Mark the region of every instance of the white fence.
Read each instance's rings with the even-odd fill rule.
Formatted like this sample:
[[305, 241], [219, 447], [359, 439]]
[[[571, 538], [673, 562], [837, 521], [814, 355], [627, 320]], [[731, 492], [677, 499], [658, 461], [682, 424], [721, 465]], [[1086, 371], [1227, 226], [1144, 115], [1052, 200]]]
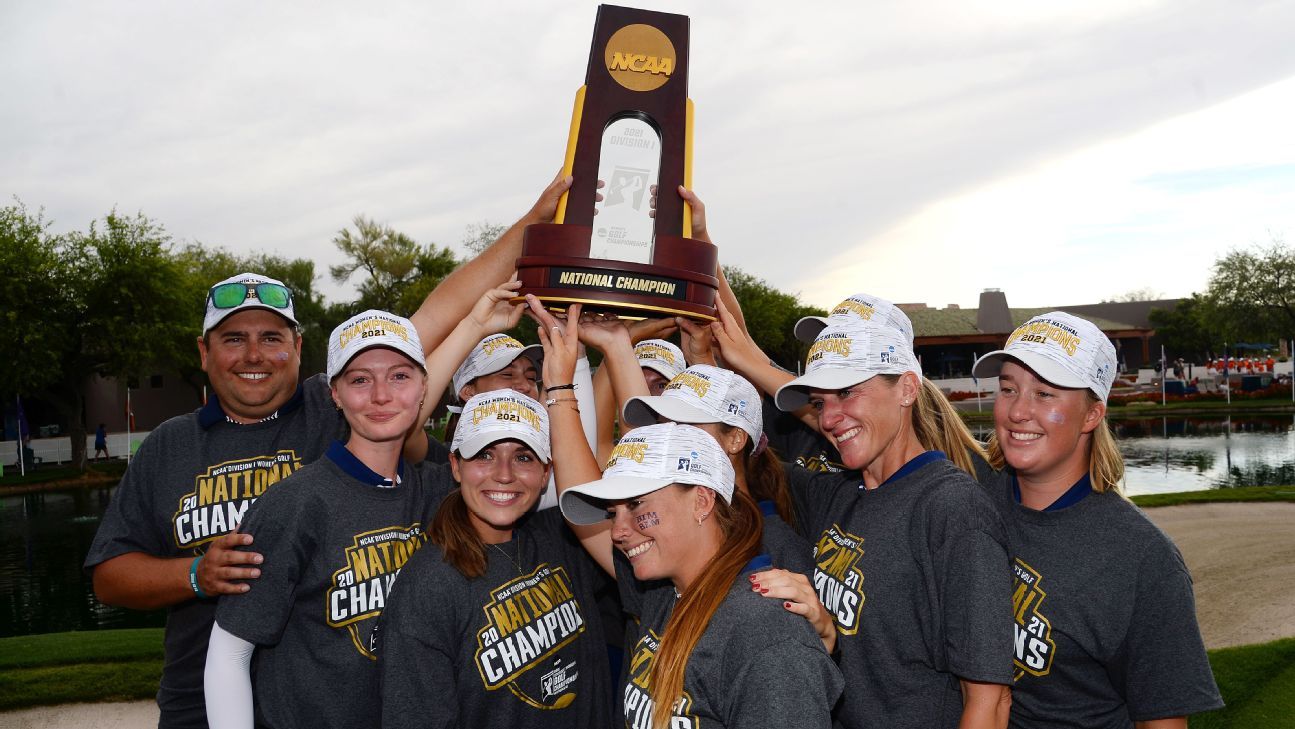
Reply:
[[[65, 463], [71, 461], [71, 438], [61, 437], [33, 439], [29, 443], [38, 464]], [[112, 458], [124, 458], [128, 452], [133, 452], [151, 431], [141, 431], [129, 433], [129, 440], [125, 432], [107, 434], [107, 442], [108, 452]], [[18, 464], [18, 441], [0, 441], [0, 464], [4, 464], [6, 468], [16, 468]], [[87, 458], [94, 459], [94, 433], [86, 436], [86, 450]]]

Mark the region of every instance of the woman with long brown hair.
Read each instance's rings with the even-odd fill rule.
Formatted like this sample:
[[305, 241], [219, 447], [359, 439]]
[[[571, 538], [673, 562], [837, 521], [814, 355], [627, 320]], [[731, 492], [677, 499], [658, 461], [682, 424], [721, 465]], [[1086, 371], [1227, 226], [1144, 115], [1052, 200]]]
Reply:
[[989, 455], [1001, 474], [986, 485], [1007, 526], [1014, 578], [1015, 670], [1011, 726], [1022, 728], [1066, 726], [1154, 729], [1186, 729], [1188, 715], [1222, 706], [1197, 626], [1190, 576], [1175, 545], [1119, 492], [1125, 464], [1105, 419], [1107, 398], [1116, 374], [1115, 348], [1093, 323], [1060, 311], [1034, 317], [1014, 331], [1003, 348], [983, 356], [972, 369], [978, 378], [998, 377]]
[[[610, 574], [616, 574], [626, 610], [639, 616], [633, 645], [628, 647], [622, 709], [627, 726], [660, 729], [667, 726], [757, 726], [826, 727], [843, 683], [821, 640], [806, 622], [752, 592], [746, 574], [769, 563], [760, 559], [761, 515], [752, 499], [735, 491], [733, 466], [713, 436], [692, 426], [665, 422], [633, 430], [616, 446], [606, 472], [601, 474], [587, 445], [579, 437], [579, 417], [571, 402], [549, 405], [561, 509], [589, 553]], [[569, 308], [565, 329], [532, 299], [532, 310], [541, 323], [546, 375], [565, 376], [574, 362], [578, 340], [579, 305]]]
[[543, 405], [508, 388], [469, 397], [451, 445], [451, 467], [458, 488], [447, 495], [427, 530], [427, 545], [404, 568], [401, 580], [391, 596], [373, 640], [379, 661], [383, 727], [507, 726], [522, 729], [534, 727], [606, 726], [611, 719], [609, 675], [598, 613], [594, 606], [596, 567], [571, 535], [557, 510], [532, 511], [549, 477], [550, 451], [548, 421]]

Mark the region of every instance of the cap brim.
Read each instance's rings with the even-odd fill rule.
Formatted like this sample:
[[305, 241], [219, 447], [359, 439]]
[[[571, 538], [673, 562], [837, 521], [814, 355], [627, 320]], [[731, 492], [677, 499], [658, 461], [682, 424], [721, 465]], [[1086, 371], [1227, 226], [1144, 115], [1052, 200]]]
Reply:
[[622, 500], [644, 495], [668, 486], [676, 481], [668, 479], [620, 476], [607, 478], [573, 487], [564, 490], [559, 497], [559, 506], [565, 518], [573, 524], [582, 525], [595, 524], [605, 520], [607, 515], [606, 502]]
[[503, 431], [479, 432], [463, 440], [458, 446], [457, 451], [458, 455], [464, 458], [473, 458], [485, 448], [494, 443], [509, 440], [519, 441], [527, 445], [546, 464], [550, 462], [551, 458], [548, 448], [548, 444], [535, 434]]
[[1019, 350], [1011, 351], [1005, 349], [991, 352], [978, 359], [972, 369], [972, 375], [978, 379], [984, 379], [999, 376], [1004, 362], [1015, 359], [1031, 370], [1041, 379], [1050, 384], [1058, 387], [1080, 389], [1090, 389], [1091, 384], [1078, 377], [1056, 362], [1035, 352]]
[[226, 310], [217, 318], [208, 325], [204, 326], [204, 334], [219, 326], [225, 320], [234, 314], [253, 309], [259, 309], [269, 311], [278, 315], [295, 328], [300, 326], [299, 322], [294, 318], [286, 313], [287, 310], [274, 307], [259, 303], [251, 303]]
[[658, 423], [658, 417], [674, 422], [691, 424], [721, 422], [716, 416], [672, 397], [660, 396], [639, 396], [630, 399], [625, 405], [624, 416], [626, 424], [638, 427]]
[[828, 320], [823, 317], [811, 316], [800, 319], [796, 324], [794, 328], [794, 335], [799, 341], [807, 343], [813, 343], [818, 335], [828, 324]]
[[775, 403], [780, 410], [793, 412], [807, 405], [809, 401], [809, 390], [835, 390], [862, 383], [879, 373], [854, 369], [824, 368], [806, 374], [782, 386], [775, 395]]

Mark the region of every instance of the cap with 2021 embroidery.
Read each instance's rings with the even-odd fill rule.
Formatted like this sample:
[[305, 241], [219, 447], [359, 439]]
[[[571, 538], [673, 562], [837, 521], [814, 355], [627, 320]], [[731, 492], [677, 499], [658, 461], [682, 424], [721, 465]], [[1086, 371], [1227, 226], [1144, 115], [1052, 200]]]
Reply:
[[526, 346], [511, 336], [500, 333], [485, 338], [476, 345], [452, 377], [453, 394], [457, 398], [464, 385], [481, 376], [492, 374], [501, 370], [509, 365], [519, 356], [527, 356], [539, 372], [544, 351], [540, 345]]
[[551, 460], [550, 449], [549, 420], [544, 408], [534, 399], [510, 389], [501, 389], [473, 395], [465, 404], [451, 443], [451, 451], [465, 458], [473, 458], [485, 447], [502, 440], [517, 440], [527, 445], [543, 463], [547, 463]]
[[900, 331], [888, 325], [855, 318], [837, 318], [819, 333], [809, 351], [805, 374], [783, 385], [776, 393], [775, 401], [780, 410], [794, 411], [809, 403], [809, 390], [837, 390], [864, 382], [877, 375], [913, 373], [921, 378], [921, 370], [912, 349]]
[[383, 347], [395, 350], [409, 358], [422, 370], [426, 371], [424, 352], [416, 329], [409, 319], [379, 310], [368, 310], [357, 315], [335, 328], [330, 335], [327, 360], [327, 376], [330, 381], [343, 371], [351, 360], [365, 350], [375, 347]]
[[741, 428], [751, 437], [753, 443], [758, 441], [763, 430], [761, 398], [750, 382], [732, 371], [708, 365], [692, 365], [669, 382], [660, 396], [642, 396], [631, 398], [626, 404], [624, 410], [625, 423], [640, 427], [656, 423], [658, 416], [680, 423], [723, 423]]
[[668, 341], [660, 339], [649, 339], [638, 343], [634, 348], [634, 352], [640, 366], [654, 370], [663, 376], [669, 381], [682, 372], [686, 366], [684, 354], [678, 347]]
[[1080, 317], [1056, 310], [1032, 318], [1013, 331], [1003, 348], [986, 354], [977, 360], [972, 371], [977, 379], [999, 376], [1004, 360], [1016, 359], [1035, 372], [1039, 377], [1055, 386], [1090, 390], [1103, 401], [1107, 400], [1116, 375], [1117, 362], [1115, 349], [1109, 338], [1095, 325]]
[[566, 489], [560, 496], [559, 505], [565, 518], [576, 525], [593, 524], [606, 519], [606, 502], [628, 499], [650, 493], [675, 483], [702, 486], [712, 489], [726, 502], [731, 503], [736, 475], [728, 457], [713, 437], [697, 427], [670, 422], [646, 426], [629, 432], [616, 446], [601, 479]]
[[833, 321], [852, 318], [878, 324], [888, 325], [903, 333], [910, 347], [913, 346], [914, 335], [912, 325], [908, 316], [890, 301], [864, 293], [856, 293], [836, 305], [826, 317], [811, 316], [800, 319], [795, 326], [794, 333], [799, 340], [805, 342], [813, 342], [819, 333]]

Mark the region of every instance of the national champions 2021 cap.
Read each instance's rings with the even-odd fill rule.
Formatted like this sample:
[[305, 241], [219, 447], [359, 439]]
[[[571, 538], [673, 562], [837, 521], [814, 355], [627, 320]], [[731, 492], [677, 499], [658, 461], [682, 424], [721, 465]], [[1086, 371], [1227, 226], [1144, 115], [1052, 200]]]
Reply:
[[501, 333], [489, 336], [479, 342], [454, 374], [452, 380], [453, 396], [457, 399], [464, 386], [478, 377], [495, 373], [510, 365], [519, 356], [529, 357], [539, 373], [542, 363], [543, 349], [539, 344], [526, 346], [516, 339], [506, 334]]
[[451, 451], [464, 458], [473, 458], [485, 447], [502, 440], [517, 440], [527, 445], [543, 463], [551, 461], [549, 420], [544, 408], [534, 399], [510, 389], [501, 389], [473, 395], [465, 404], [451, 443]]
[[384, 347], [397, 351], [412, 360], [421, 370], [426, 371], [425, 358], [422, 345], [414, 325], [409, 319], [379, 310], [368, 310], [349, 319], [334, 329], [330, 335], [327, 359], [327, 376], [330, 381], [343, 372], [350, 361], [363, 351], [375, 347]]
[[606, 502], [628, 499], [646, 494], [676, 483], [702, 486], [712, 489], [727, 503], [731, 503], [736, 475], [728, 457], [713, 437], [695, 426], [675, 423], [660, 423], [632, 430], [617, 444], [600, 480], [569, 488], [561, 493], [559, 505], [565, 518], [576, 525], [595, 524], [606, 519]]
[[664, 376], [667, 380], [671, 380], [682, 372], [686, 366], [686, 361], [683, 352], [676, 346], [668, 341], [660, 339], [648, 339], [639, 343], [633, 348], [640, 367], [649, 368]]
[[776, 393], [775, 402], [780, 410], [795, 411], [809, 403], [809, 389], [837, 390], [864, 382], [877, 375], [887, 374], [900, 375], [911, 371], [921, 378], [921, 370], [911, 347], [902, 333], [889, 325], [851, 317], [835, 319], [819, 333], [809, 351], [805, 374], [783, 385]]
[[731, 371], [708, 365], [699, 365], [689, 367], [669, 382], [660, 396], [640, 396], [629, 399], [624, 408], [624, 420], [629, 425], [644, 426], [656, 423], [658, 415], [672, 421], [682, 423], [723, 423], [741, 428], [749, 435], [753, 444], [758, 442], [763, 429], [761, 398], [750, 381]]
[[[204, 335], [231, 315], [239, 311], [256, 308], [271, 311], [283, 317], [294, 326], [298, 326], [290, 289], [281, 282], [270, 277], [248, 272], [239, 274], [218, 282], [209, 289], [205, 304], [205, 311], [202, 334]], [[269, 288], [259, 288], [266, 284]]]
[[1103, 401], [1107, 400], [1116, 375], [1117, 364], [1115, 348], [1108, 337], [1096, 326], [1087, 320], [1064, 312], [1056, 311], [1033, 317], [1012, 332], [1003, 348], [984, 355], [973, 365], [973, 375], [978, 378], [996, 377], [1000, 374], [1003, 362], [1009, 358], [1018, 360], [1044, 380], [1056, 386], [1089, 390]]
[[903, 333], [911, 349], [913, 345], [914, 333], [910, 319], [904, 312], [888, 300], [864, 293], [856, 293], [836, 305], [827, 317], [810, 316], [800, 319], [795, 326], [794, 334], [800, 341], [812, 343], [820, 332], [830, 323], [842, 318], [853, 318], [878, 324], [888, 325]]

